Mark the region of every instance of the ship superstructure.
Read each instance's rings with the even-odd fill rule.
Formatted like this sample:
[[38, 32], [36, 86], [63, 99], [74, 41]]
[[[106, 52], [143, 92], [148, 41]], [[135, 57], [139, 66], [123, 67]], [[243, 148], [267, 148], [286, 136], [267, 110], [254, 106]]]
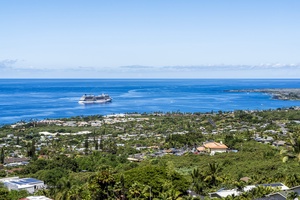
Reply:
[[78, 103], [83, 104], [89, 104], [100, 103], [104, 103], [111, 102], [112, 100], [112, 99], [108, 94], [96, 95], [98, 96], [90, 94], [86, 94], [84, 95], [79, 99]]

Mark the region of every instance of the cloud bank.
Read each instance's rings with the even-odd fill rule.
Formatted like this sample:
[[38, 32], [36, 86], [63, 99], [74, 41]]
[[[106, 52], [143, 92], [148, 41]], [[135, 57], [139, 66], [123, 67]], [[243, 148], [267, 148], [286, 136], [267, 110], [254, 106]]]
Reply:
[[9, 59], [4, 59], [6, 60], [0, 60], [0, 69], [3, 68], [1, 69], [6, 68], [10, 68], [16, 63], [17, 63], [18, 60], [17, 59], [13, 60]]
[[237, 65], [217, 64], [177, 66], [155, 66], [133, 65], [114, 67], [82, 66], [71, 66], [58, 68], [44, 67], [34, 67], [26, 64], [26, 62], [15, 59], [6, 59], [4, 60], [0, 60], [0, 78], [300, 78], [300, 64], [267, 63], [263, 63], [258, 65]]

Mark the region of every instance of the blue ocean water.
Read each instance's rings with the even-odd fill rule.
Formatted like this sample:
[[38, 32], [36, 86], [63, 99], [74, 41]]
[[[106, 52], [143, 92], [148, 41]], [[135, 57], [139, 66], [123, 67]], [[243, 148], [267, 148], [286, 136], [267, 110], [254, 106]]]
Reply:
[[[223, 110], [224, 111], [241, 110], [251, 110], [256, 109], [260, 110], [271, 109], [294, 106], [300, 106], [300, 101], [291, 101], [275, 100], [269, 95], [261, 93], [232, 93], [226, 92], [226, 90], [239, 89], [291, 88], [300, 88], [300, 79], [294, 79], [220, 79], [123, 79], [15, 79], [0, 79], [0, 124], [14, 123], [21, 120], [56, 118], [85, 115], [93, 115], [98, 114], [103, 115], [121, 113], [136, 112], [140, 113], [161, 111], [162, 112], [206, 112]], [[84, 94], [101, 94], [106, 93], [113, 97], [113, 102], [105, 104], [82, 105], [78, 103], [79, 98]]]

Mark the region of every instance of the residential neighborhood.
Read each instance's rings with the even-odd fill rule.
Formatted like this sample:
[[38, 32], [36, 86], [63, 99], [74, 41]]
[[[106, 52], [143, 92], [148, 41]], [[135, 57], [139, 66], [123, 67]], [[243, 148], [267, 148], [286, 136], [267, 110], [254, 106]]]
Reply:
[[[298, 108], [291, 108], [284, 110], [260, 111], [244, 111], [209, 113], [171, 113], [131, 114], [103, 116], [76, 117], [69, 119], [51, 119], [18, 123], [1, 127], [0, 144], [2, 163], [0, 167], [0, 173], [3, 178], [2, 182], [9, 191], [25, 189], [30, 194], [41, 196], [39, 190], [53, 192], [46, 197], [56, 199], [54, 195], [60, 195], [64, 191], [56, 192], [53, 189], [67, 174], [96, 173], [95, 166], [118, 166], [129, 171], [147, 166], [157, 167], [161, 165], [172, 166], [173, 172], [182, 177], [185, 182], [180, 190], [181, 195], [187, 195], [204, 198], [226, 198], [230, 196], [238, 196], [245, 192], [250, 192], [254, 187], [263, 185], [273, 187], [276, 182], [281, 181], [284, 188], [279, 191], [271, 189], [269, 194], [263, 197], [270, 198], [274, 195], [285, 195], [282, 191], [290, 191], [300, 185], [300, 177], [296, 174], [284, 175], [273, 178], [267, 176], [267, 171], [261, 171], [264, 175], [257, 176], [251, 167], [248, 172], [229, 172], [240, 167], [230, 168], [235, 162], [244, 165], [246, 156], [251, 160], [250, 154], [254, 153], [252, 157], [261, 156], [255, 159], [275, 159], [277, 167], [274, 168], [274, 173], [282, 167], [297, 164], [297, 152], [300, 124], [298, 118], [300, 112]], [[250, 186], [246, 186], [241, 190], [234, 187], [239, 182], [224, 177], [215, 179], [215, 183], [206, 178], [208, 170], [218, 170], [214, 173], [218, 174], [226, 169], [232, 179], [242, 178], [242, 174], [249, 177]], [[67, 170], [65, 175], [57, 172], [56, 178], [50, 176], [51, 170], [60, 170]], [[295, 181], [291, 184], [286, 177], [294, 176]], [[199, 170], [198, 174], [194, 176], [195, 170]], [[183, 162], [179, 160], [195, 160]], [[157, 196], [160, 190], [156, 190]], [[65, 165], [65, 169], [60, 168]], [[188, 187], [184, 189], [186, 183]], [[28, 194], [28, 199], [32, 198]], [[27, 175], [35, 175], [31, 177]]]

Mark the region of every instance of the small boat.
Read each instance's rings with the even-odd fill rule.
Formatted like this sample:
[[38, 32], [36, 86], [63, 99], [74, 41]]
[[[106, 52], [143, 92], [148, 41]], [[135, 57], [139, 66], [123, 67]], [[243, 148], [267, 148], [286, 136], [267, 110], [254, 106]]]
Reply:
[[95, 96], [95, 95], [86, 94], [84, 95], [79, 99], [78, 103], [83, 104], [89, 104], [100, 103], [104, 103], [111, 102], [112, 100], [112, 99], [108, 94], [104, 94]]

